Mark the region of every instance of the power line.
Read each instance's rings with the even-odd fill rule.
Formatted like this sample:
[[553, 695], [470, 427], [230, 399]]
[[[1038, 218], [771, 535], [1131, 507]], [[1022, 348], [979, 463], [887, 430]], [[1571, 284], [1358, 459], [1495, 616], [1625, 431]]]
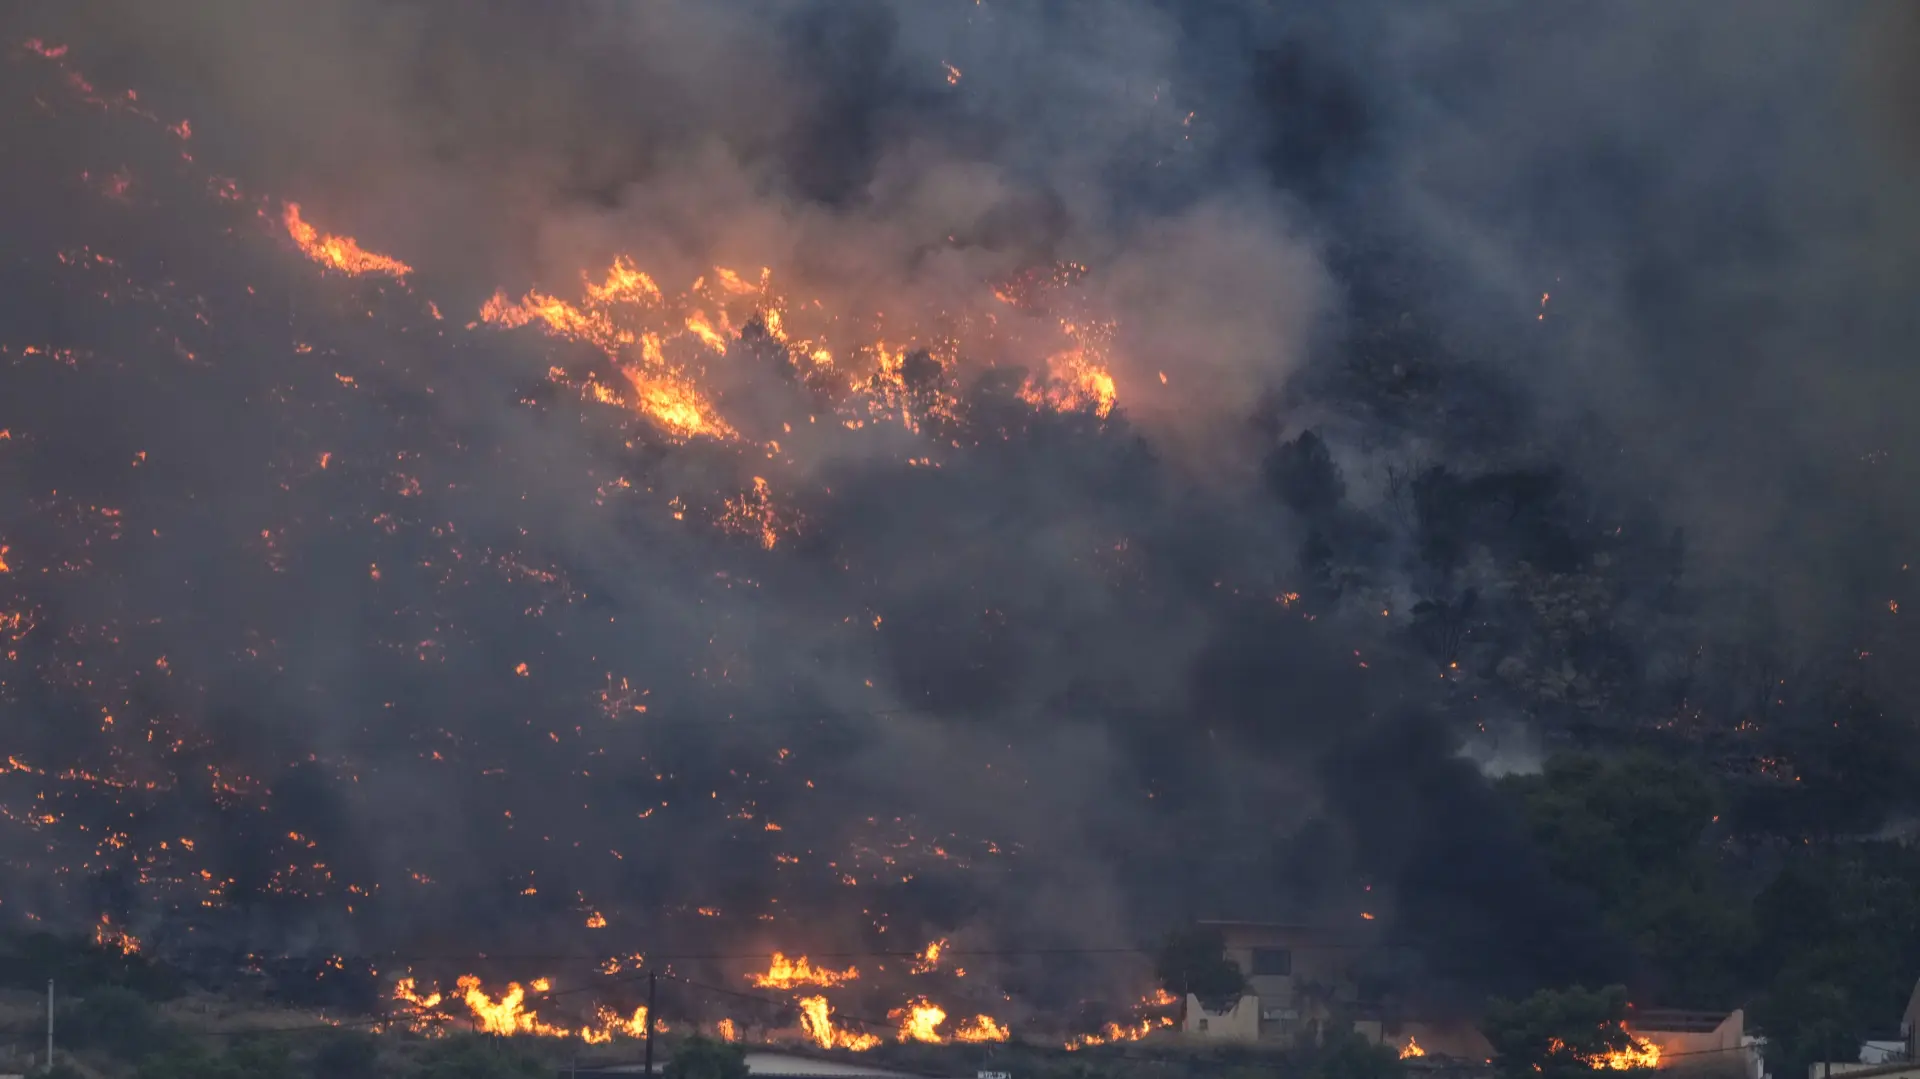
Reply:
[[[344, 960], [386, 959], [413, 962], [455, 961], [496, 962], [586, 962], [603, 964], [622, 958], [614, 955], [575, 953], [515, 953], [507, 954], [476, 952], [410, 953], [394, 951], [338, 957]], [[981, 949], [940, 948], [940, 957], [1002, 957], [1154, 954], [1158, 947], [1088, 947]], [[659, 961], [769, 961], [773, 952], [733, 953], [654, 953], [634, 948], [627, 955], [636, 955]], [[910, 958], [924, 956], [927, 949], [819, 951], [808, 949], [796, 957], [831, 959], [887, 958]], [[318, 963], [335, 957], [299, 956], [295, 955], [261, 956], [254, 958], [269, 961], [310, 961]]]

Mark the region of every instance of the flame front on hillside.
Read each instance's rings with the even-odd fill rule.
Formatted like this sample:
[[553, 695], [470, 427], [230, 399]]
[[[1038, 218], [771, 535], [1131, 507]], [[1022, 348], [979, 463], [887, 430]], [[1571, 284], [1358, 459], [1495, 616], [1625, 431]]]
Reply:
[[374, 274], [403, 277], [411, 273], [412, 268], [399, 260], [364, 250], [353, 238], [322, 233], [304, 220], [299, 203], [289, 202], [284, 208], [283, 221], [289, 235], [305, 255], [324, 266], [352, 275]]
[[814, 968], [804, 954], [795, 960], [789, 960], [782, 952], [775, 952], [772, 956], [768, 972], [764, 974], [753, 973], [746, 976], [750, 983], [760, 988], [788, 989], [804, 986], [834, 986], [859, 978], [859, 972], [855, 966], [842, 971], [835, 971], [824, 967]]

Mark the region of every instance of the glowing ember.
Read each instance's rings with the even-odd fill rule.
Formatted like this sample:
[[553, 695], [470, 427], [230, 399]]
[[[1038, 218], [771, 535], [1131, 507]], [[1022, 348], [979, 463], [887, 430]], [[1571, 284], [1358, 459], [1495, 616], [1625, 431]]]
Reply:
[[745, 976], [753, 985], [763, 988], [788, 989], [809, 985], [826, 987], [839, 985], [860, 977], [857, 968], [850, 967], [843, 971], [836, 971], [823, 967], [817, 968], [811, 965], [805, 955], [790, 961], [783, 953], [775, 952], [772, 956], [768, 973], [752, 973]]
[[142, 949], [142, 944], [136, 937], [122, 929], [113, 925], [109, 916], [103, 914], [94, 932], [94, 943], [101, 948], [117, 951], [122, 955], [131, 956], [139, 953]]
[[321, 233], [302, 219], [299, 203], [288, 202], [284, 208], [283, 221], [290, 237], [310, 259], [330, 268], [352, 275], [378, 274], [402, 277], [412, 272], [412, 268], [396, 259], [364, 250], [352, 238]]
[[777, 512], [771, 501], [768, 483], [764, 478], [756, 476], [753, 480], [753, 490], [724, 501], [725, 509], [716, 522], [726, 531], [755, 537], [763, 549], [772, 551], [778, 543]]

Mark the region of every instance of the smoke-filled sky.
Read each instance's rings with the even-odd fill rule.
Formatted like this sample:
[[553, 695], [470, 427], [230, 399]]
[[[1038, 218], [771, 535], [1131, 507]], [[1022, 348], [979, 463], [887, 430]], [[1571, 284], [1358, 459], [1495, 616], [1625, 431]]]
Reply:
[[[0, 533], [17, 622], [1, 703], [16, 768], [2, 910], [68, 924], [110, 909], [157, 940], [355, 955], [427, 942], [460, 952], [644, 951], [668, 936], [750, 949], [915, 946], [938, 935], [1004, 948], [1131, 946], [1192, 915], [1392, 922], [1428, 976], [1491, 989], [1557, 976], [1612, 976], [1605, 937], [1547, 875], [1460, 744], [1488, 728], [1530, 747], [1558, 730], [1478, 674], [1441, 672], [1408, 639], [1407, 610], [1446, 591], [1392, 526], [1404, 469], [1543, 469], [1577, 477], [1555, 511], [1576, 530], [1685, 535], [1688, 583], [1704, 598], [1671, 633], [1701, 642], [1759, 620], [1795, 655], [1856, 641], [1911, 530], [1915, 210], [1914, 15], [1902, 4], [1419, 5], [1209, 2], [223, 2], [86, 3], [9, 15], [4, 80], [6, 298], [0, 300]], [[466, 327], [493, 293], [581, 296], [623, 254], [676, 294], [727, 266], [766, 280], [844, 356], [853, 338], [953, 351], [889, 418], [864, 417], [768, 355], [766, 325], [743, 322], [698, 380], [737, 438], [673, 437], [633, 410], [579, 398], [580, 379], [622, 359], [527, 328]], [[1112, 410], [1034, 393], [1060, 321], [1096, 327]], [[409, 264], [404, 282], [322, 273], [277, 228], [288, 199], [313, 223]], [[1271, 453], [1314, 428], [1344, 479], [1338, 517], [1275, 495]], [[1373, 569], [1364, 587], [1314, 590], [1300, 551], [1327, 538]], [[1038, 1008], [1074, 973], [1008, 959], [999, 979]], [[1048, 309], [1008, 299], [1009, 282], [1066, 266]], [[144, 794], [60, 779], [68, 769], [160, 786]], [[70, 817], [56, 826], [22, 807], [49, 790]]]

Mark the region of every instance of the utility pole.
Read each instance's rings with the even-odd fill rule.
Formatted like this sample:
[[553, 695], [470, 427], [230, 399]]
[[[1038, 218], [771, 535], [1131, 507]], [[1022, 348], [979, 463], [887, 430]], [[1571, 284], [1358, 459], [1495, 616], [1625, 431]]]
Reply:
[[46, 1056], [45, 1066], [48, 1072], [52, 1071], [54, 1060], [54, 1007], [55, 995], [54, 980], [49, 978], [47, 988]]
[[654, 1049], [654, 1031], [656, 1024], [655, 1004], [656, 1000], [656, 971], [649, 968], [645, 1041], [644, 1074], [651, 1079], [654, 1073], [653, 1065]]

